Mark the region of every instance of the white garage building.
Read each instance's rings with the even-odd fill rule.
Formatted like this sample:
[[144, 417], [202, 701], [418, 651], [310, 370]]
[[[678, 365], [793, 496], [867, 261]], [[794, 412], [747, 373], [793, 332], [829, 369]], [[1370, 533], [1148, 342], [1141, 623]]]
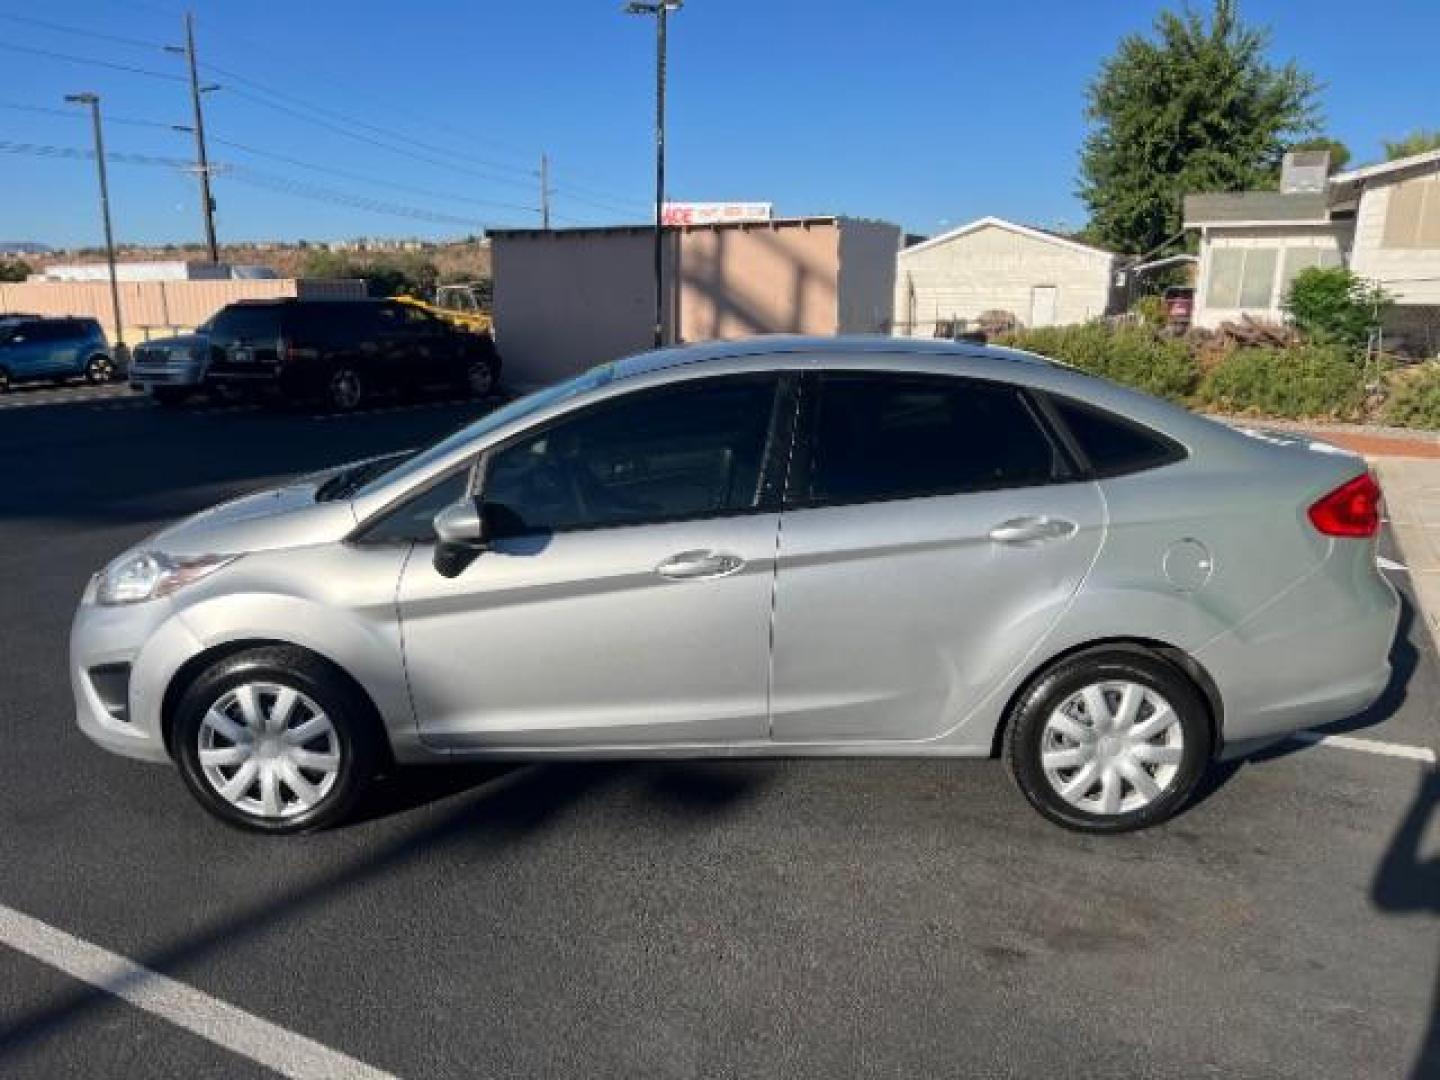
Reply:
[[963, 330], [987, 311], [1007, 311], [1024, 326], [1077, 324], [1110, 314], [1119, 300], [1114, 284], [1117, 255], [1055, 234], [993, 217], [985, 217], [901, 251], [898, 256], [894, 324], [897, 335], [934, 337], [937, 322], [955, 320]]

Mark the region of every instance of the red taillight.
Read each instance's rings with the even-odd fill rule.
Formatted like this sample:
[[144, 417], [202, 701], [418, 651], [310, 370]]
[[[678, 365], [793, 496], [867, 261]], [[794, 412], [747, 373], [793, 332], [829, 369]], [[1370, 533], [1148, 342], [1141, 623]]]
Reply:
[[1327, 536], [1351, 538], [1367, 538], [1375, 535], [1379, 527], [1381, 490], [1370, 474], [1366, 473], [1347, 482], [1321, 498], [1308, 509], [1308, 517], [1318, 531]]

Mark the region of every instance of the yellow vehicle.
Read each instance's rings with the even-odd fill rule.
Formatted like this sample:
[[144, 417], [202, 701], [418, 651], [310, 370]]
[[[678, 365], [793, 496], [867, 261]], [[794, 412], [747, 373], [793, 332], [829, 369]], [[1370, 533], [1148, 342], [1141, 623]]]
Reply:
[[471, 332], [487, 334], [493, 334], [493, 318], [482, 307], [482, 287], [477, 283], [466, 284], [442, 285], [437, 287], [435, 299], [432, 303], [409, 295], [396, 296], [391, 299], [422, 309], [435, 316]]

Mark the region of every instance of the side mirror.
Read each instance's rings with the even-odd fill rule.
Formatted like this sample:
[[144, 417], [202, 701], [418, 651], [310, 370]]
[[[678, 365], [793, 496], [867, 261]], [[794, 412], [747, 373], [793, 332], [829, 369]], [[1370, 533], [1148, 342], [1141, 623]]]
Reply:
[[483, 504], [477, 497], [471, 497], [456, 502], [439, 511], [432, 520], [437, 541], [432, 562], [438, 574], [447, 578], [456, 577], [468, 567], [488, 546], [488, 532]]
[[441, 545], [458, 545], [474, 547], [483, 547], [486, 541], [485, 517], [479, 499], [471, 497], [455, 502], [438, 512], [433, 519], [433, 525], [437, 539]]

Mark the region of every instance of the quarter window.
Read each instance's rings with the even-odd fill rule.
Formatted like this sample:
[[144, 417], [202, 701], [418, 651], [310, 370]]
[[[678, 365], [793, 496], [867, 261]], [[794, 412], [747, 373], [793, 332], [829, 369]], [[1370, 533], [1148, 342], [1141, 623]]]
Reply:
[[766, 453], [775, 409], [777, 379], [767, 376], [712, 379], [631, 395], [590, 409], [513, 443], [493, 455], [486, 468], [485, 499], [507, 532], [526, 533], [658, 522], [739, 512], [759, 507]]
[[1176, 443], [1142, 426], [1099, 409], [1061, 397], [1051, 397], [1050, 401], [1097, 476], [1111, 477], [1156, 467], [1184, 458], [1184, 450]]
[[379, 522], [364, 531], [363, 540], [367, 542], [410, 542], [429, 543], [435, 540], [433, 519], [443, 509], [465, 497], [469, 488], [470, 468], [464, 468], [446, 477], [387, 513]]
[[1064, 461], [1017, 388], [965, 379], [837, 374], [821, 378], [815, 408], [811, 463], [801, 500], [813, 502], [861, 502], [1049, 483], [1067, 475]]

